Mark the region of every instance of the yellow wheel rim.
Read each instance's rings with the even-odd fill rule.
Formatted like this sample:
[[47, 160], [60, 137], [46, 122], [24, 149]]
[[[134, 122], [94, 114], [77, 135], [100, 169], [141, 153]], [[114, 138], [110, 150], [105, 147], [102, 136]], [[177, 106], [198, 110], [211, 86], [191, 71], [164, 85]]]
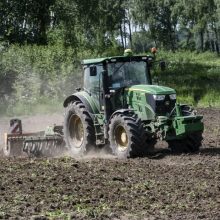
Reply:
[[84, 139], [84, 131], [82, 122], [79, 116], [75, 115], [73, 115], [70, 119], [69, 127], [70, 137], [71, 141], [74, 146], [78, 148], [81, 147], [82, 144]]
[[116, 127], [115, 132], [115, 140], [117, 147], [119, 151], [125, 151], [128, 147], [128, 138], [127, 133], [124, 127], [120, 125]]

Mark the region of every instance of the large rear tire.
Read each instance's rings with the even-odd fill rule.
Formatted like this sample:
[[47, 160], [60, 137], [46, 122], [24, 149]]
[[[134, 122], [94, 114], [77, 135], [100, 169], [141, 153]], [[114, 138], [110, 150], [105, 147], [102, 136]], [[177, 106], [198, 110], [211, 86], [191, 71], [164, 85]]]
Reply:
[[95, 146], [95, 131], [94, 127], [93, 122], [89, 114], [84, 105], [80, 102], [73, 102], [75, 103], [70, 103], [67, 108], [66, 111], [64, 122], [64, 137], [66, 144], [66, 145], [74, 155], [81, 156], [85, 154], [90, 149]]
[[183, 139], [179, 140], [175, 140], [167, 141], [168, 142], [168, 146], [174, 154], [175, 153], [191, 153], [199, 151], [199, 150], [202, 145], [203, 136], [202, 138], [202, 132], [196, 132], [194, 133], [189, 134]]
[[145, 152], [146, 142], [146, 135], [145, 130], [141, 121], [141, 120], [134, 116], [128, 116], [121, 114], [117, 114], [111, 119], [109, 127], [109, 135], [110, 147], [112, 151], [112, 153], [118, 157], [119, 158], [127, 158], [131, 157], [131, 158], [139, 156], [144, 156]]

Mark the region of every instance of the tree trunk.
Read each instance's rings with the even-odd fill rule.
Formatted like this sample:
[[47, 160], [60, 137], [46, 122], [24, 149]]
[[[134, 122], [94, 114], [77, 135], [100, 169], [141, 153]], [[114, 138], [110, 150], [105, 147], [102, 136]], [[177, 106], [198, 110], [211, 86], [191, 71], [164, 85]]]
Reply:
[[194, 23], [192, 22], [190, 22], [189, 25], [187, 39], [186, 43], [188, 43], [186, 45], [188, 49], [190, 42], [190, 41], [193, 36], [192, 32], [194, 25]]
[[132, 41], [132, 35], [131, 26], [131, 22], [129, 18], [128, 20], [129, 33], [130, 47], [131, 48], [133, 48]]
[[187, 39], [186, 44], [187, 48], [188, 48], [190, 40], [192, 36], [192, 34], [190, 30], [188, 30]]
[[201, 30], [200, 33], [200, 48], [203, 53], [204, 50], [204, 30]]
[[205, 50], [212, 50], [211, 46], [211, 42], [209, 30], [207, 28], [206, 32], [207, 40], [205, 43]]
[[124, 19], [124, 45], [126, 49], [127, 45], [127, 39], [126, 36], [127, 38], [126, 33], [126, 16]]
[[168, 26], [169, 34], [170, 47], [173, 53], [174, 51], [175, 53], [175, 41], [174, 36], [175, 34], [170, 21], [169, 22], [168, 24], [169, 28]]
[[214, 27], [215, 39], [215, 45], [217, 54], [220, 54], [219, 42], [219, 38], [217, 29], [218, 28]]
[[47, 33], [46, 35], [47, 28], [47, 24], [51, 23], [50, 22], [49, 20], [50, 18], [50, 14], [49, 9], [50, 3], [46, 1], [40, 1], [41, 6], [39, 7], [38, 16], [38, 20], [39, 36], [39, 41], [38, 39], [39, 44], [43, 44], [43, 45], [47, 44]]
[[121, 39], [121, 43], [123, 47], [124, 50], [125, 48], [123, 36], [122, 23], [120, 26], [120, 33]]

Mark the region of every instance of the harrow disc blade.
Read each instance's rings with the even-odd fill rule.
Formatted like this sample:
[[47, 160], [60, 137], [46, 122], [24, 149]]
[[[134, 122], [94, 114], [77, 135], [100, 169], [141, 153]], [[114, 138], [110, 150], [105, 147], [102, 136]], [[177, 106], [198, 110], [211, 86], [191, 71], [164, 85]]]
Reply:
[[25, 152], [31, 157], [31, 156], [38, 157], [48, 157], [57, 156], [61, 154], [64, 149], [65, 144], [64, 143], [63, 138], [60, 136], [52, 136], [50, 137], [34, 137], [27, 139], [24, 141], [23, 150]]

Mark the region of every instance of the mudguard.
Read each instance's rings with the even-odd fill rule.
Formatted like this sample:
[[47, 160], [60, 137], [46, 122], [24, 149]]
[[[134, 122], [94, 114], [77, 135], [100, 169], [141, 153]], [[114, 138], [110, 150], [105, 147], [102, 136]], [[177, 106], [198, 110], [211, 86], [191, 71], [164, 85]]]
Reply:
[[78, 101], [82, 102], [85, 106], [89, 113], [94, 114], [98, 114], [99, 112], [91, 96], [87, 93], [84, 91], [80, 91], [82, 92], [78, 92], [73, 94], [66, 98], [63, 104], [64, 107], [67, 107], [69, 103], [76, 101]]
[[134, 113], [134, 110], [130, 109], [122, 109], [115, 111], [111, 116], [109, 120], [110, 122], [112, 118], [116, 115], [120, 113], [120, 114], [124, 114], [128, 113], [126, 114], [133, 113]]

